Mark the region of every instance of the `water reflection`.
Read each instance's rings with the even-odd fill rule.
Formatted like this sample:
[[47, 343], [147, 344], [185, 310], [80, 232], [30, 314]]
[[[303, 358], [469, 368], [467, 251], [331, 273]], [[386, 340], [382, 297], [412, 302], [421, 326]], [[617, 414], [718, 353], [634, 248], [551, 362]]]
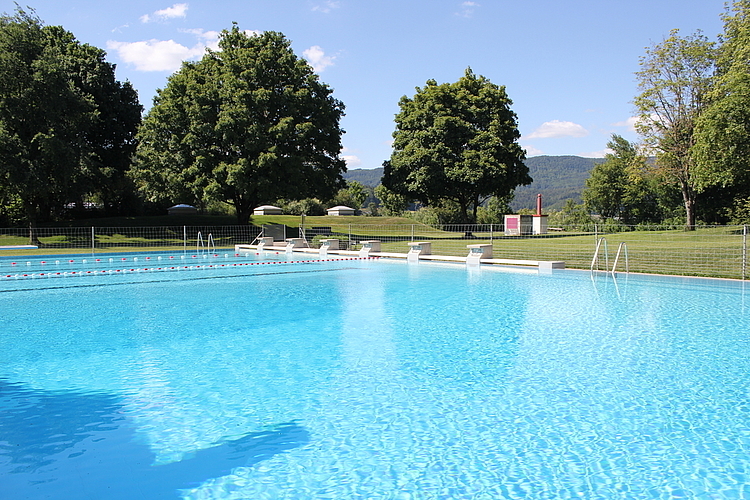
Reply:
[[233, 468], [253, 465], [288, 450], [306, 445], [311, 440], [308, 431], [296, 422], [285, 422], [262, 431], [245, 434], [198, 451], [181, 461], [154, 466], [154, 455], [147, 445], [137, 443], [133, 426], [127, 421], [120, 399], [110, 394], [36, 391], [22, 385], [0, 380], [0, 497], [7, 500], [44, 498], [157, 499], [179, 498], [180, 489], [195, 487], [209, 479], [228, 474]]

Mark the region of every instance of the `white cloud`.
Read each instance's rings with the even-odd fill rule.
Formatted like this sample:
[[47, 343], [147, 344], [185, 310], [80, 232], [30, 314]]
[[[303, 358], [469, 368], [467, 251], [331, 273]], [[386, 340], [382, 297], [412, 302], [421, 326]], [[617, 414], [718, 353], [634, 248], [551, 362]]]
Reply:
[[541, 150], [536, 148], [536, 147], [530, 145], [526, 145], [522, 147], [526, 150], [526, 153], [527, 157], [535, 156], [539, 156], [544, 154], [545, 153]]
[[360, 158], [359, 158], [355, 155], [342, 155], [342, 157], [345, 161], [347, 165], [348, 168], [361, 166], [362, 162]]
[[205, 47], [209, 48], [216, 51], [220, 49], [218, 44], [219, 40], [220, 32], [216, 31], [205, 31], [201, 29], [186, 29], [179, 31], [186, 33], [193, 34], [201, 40]]
[[[360, 158], [353, 154], [352, 155], [353, 151], [346, 147], [343, 147], [341, 151], [341, 156], [345, 161], [347, 163], [347, 167], [356, 167], [361, 166], [362, 162]], [[348, 152], [350, 154], [344, 154]]]
[[108, 41], [106, 46], [110, 50], [115, 50], [120, 58], [126, 63], [134, 65], [137, 71], [175, 71], [180, 68], [182, 61], [202, 56], [205, 52], [206, 44], [200, 43], [191, 48], [182, 45], [172, 40], [167, 41], [152, 39], [153, 40], [134, 42], [130, 43], [126, 42]]
[[583, 137], [587, 136], [589, 132], [581, 125], [568, 121], [553, 120], [544, 123], [528, 136], [523, 139], [546, 138], [575, 137]]
[[[172, 40], [160, 40], [154, 39], [136, 42], [120, 42], [111, 40], [107, 42], [107, 49], [116, 51], [120, 59], [126, 63], [134, 66], [139, 71], [175, 71], [180, 68], [183, 61], [199, 58], [204, 55], [207, 48], [216, 51], [220, 50], [219, 44], [220, 32], [216, 31], [205, 31], [201, 29], [188, 29], [179, 31], [195, 35], [199, 41], [192, 47], [185, 46]], [[248, 36], [255, 36], [262, 33], [258, 31], [246, 30], [243, 32]], [[325, 64], [324, 60], [321, 64]]]
[[313, 6], [312, 10], [326, 14], [331, 12], [331, 11], [340, 7], [340, 2], [332, 0], [327, 0], [321, 4], [316, 4], [318, 5]]
[[144, 15], [140, 18], [141, 22], [145, 23], [157, 21], [164, 21], [175, 18], [185, 17], [188, 9], [188, 3], [182, 3], [180, 4], [174, 4], [170, 7], [156, 11], [152, 14], [148, 14]]
[[465, 1], [460, 4], [461, 10], [455, 14], [460, 17], [469, 18], [473, 16], [474, 12], [474, 8], [481, 5], [477, 3], [472, 1]]
[[640, 119], [640, 117], [629, 117], [627, 120], [619, 122], [613, 123], [612, 126], [619, 127], [626, 127], [630, 131], [634, 132], [636, 125]]
[[326, 67], [334, 65], [333, 61], [336, 56], [326, 56], [323, 50], [320, 46], [312, 46], [302, 52], [303, 57], [310, 63], [314, 71], [318, 73], [323, 72]]

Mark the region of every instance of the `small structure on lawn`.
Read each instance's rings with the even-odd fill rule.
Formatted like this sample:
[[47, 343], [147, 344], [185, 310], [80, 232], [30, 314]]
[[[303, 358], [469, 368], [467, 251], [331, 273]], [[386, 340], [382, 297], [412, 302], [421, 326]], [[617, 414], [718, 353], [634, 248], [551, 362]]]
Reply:
[[505, 235], [531, 235], [546, 234], [548, 230], [548, 223], [547, 221], [548, 215], [542, 215], [542, 194], [537, 194], [537, 212], [533, 215], [523, 215], [513, 214], [504, 216], [505, 229], [504, 231]]
[[343, 206], [335, 206], [327, 210], [327, 214], [330, 216], [351, 216], [355, 215], [355, 209], [349, 207]]
[[190, 205], [184, 204], [179, 204], [168, 208], [168, 215], [194, 215], [198, 212], [196, 207]]
[[263, 206], [256, 207], [253, 212], [253, 215], [282, 215], [283, 212], [281, 208], [276, 206], [270, 205], [261, 205]]

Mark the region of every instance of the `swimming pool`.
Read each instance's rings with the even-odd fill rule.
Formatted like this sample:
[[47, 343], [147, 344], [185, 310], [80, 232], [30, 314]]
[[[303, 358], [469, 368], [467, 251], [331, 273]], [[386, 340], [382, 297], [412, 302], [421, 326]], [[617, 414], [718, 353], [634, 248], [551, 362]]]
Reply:
[[750, 496], [750, 319], [744, 282], [623, 275], [617, 278], [574, 271], [539, 272], [486, 266], [477, 269], [451, 264], [374, 260], [303, 262], [295, 257], [266, 255], [280, 264], [192, 268], [186, 272], [137, 272], [0, 279], [0, 498], [253, 499], [742, 498]]

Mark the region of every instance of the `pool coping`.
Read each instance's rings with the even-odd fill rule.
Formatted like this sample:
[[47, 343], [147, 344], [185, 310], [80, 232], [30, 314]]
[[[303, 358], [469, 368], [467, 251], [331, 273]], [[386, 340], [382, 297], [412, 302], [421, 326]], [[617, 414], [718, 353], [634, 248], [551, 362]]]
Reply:
[[[491, 258], [489, 259], [478, 259], [480, 264], [506, 265], [527, 267], [533, 267], [541, 269], [565, 269], [565, 261], [545, 261], [514, 259], [505, 259]], [[360, 256], [390, 258], [405, 259], [409, 259], [409, 254], [405, 253], [387, 252], [371, 252], [361, 253], [361, 251], [343, 250], [328, 250], [326, 254], [353, 256]], [[434, 254], [416, 255], [417, 260], [434, 261], [441, 261], [467, 263], [467, 257], [438, 255]], [[288, 250], [287, 246], [263, 246], [260, 250], [258, 245], [235, 245], [235, 253], [239, 253], [243, 250], [251, 250], [255, 251], [262, 250], [285, 252]], [[291, 249], [294, 252], [299, 252], [311, 254], [320, 254], [319, 249], [302, 247], [296, 247]]]

